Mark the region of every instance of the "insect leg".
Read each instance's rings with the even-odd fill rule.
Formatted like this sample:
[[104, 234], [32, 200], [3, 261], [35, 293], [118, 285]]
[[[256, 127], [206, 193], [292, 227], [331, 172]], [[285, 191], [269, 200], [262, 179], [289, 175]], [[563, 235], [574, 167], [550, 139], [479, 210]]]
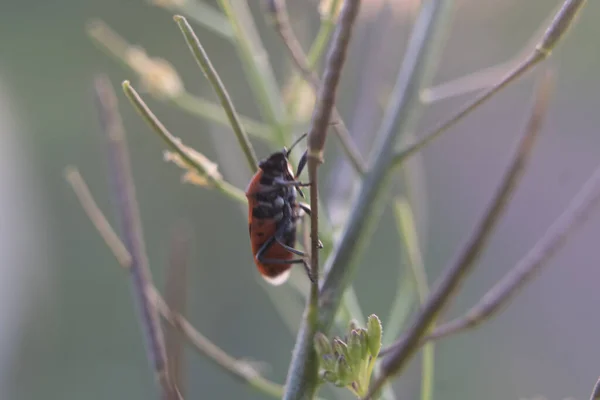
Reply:
[[[305, 261], [302, 259], [283, 260], [277, 259], [268, 259], [264, 258], [265, 252], [273, 246], [277, 242], [289, 251], [292, 249], [292, 253], [297, 254], [296, 252], [297, 250], [290, 247], [284, 245], [276, 239], [276, 236], [273, 236], [265, 242], [257, 252], [255, 256], [256, 260], [263, 264], [299, 264]], [[303, 253], [298, 255], [304, 256]]]
[[298, 202], [299, 209], [300, 207], [306, 214], [310, 216], [311, 214], [311, 210], [310, 205], [306, 204], [307, 203]]
[[275, 239], [283, 248], [291, 253], [292, 253], [301, 257], [306, 257], [307, 255], [307, 253], [301, 251], [287, 245], [283, 243], [282, 239], [280, 236], [276, 236]]
[[[305, 203], [299, 202], [298, 205], [300, 209], [308, 215], [310, 216], [311, 214], [311, 209], [309, 205]], [[323, 248], [323, 244], [319, 239], [318, 244], [318, 248], [321, 249]]]

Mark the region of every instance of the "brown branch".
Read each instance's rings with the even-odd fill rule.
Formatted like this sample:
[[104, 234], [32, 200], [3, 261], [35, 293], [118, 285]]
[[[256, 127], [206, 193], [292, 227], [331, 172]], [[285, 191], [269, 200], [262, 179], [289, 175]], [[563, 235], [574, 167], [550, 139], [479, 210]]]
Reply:
[[[315, 92], [318, 91], [322, 83], [316, 72], [312, 71], [309, 65], [308, 58], [294, 32], [290, 23], [285, 0], [273, 0], [269, 2], [269, 11], [271, 12], [273, 25], [288, 51], [296, 67], [300, 72], [304, 80], [310, 84]], [[350, 134], [338, 110], [334, 105], [332, 111], [332, 122], [333, 128], [340, 142], [342, 149], [356, 172], [363, 177], [366, 171], [365, 163]]]
[[319, 289], [318, 285], [319, 269], [319, 257], [318, 220], [319, 216], [318, 201], [318, 188], [317, 171], [322, 160], [328, 127], [335, 100], [336, 92], [345, 60], [353, 26], [357, 18], [360, 7], [360, 0], [346, 0], [341, 11], [339, 21], [327, 57], [323, 84], [318, 93], [316, 106], [312, 116], [311, 127], [308, 136], [308, 169], [310, 185], [311, 220], [311, 253], [310, 273], [312, 279], [309, 299], [305, 312], [304, 320], [298, 333], [294, 350], [287, 377], [284, 400], [296, 400], [313, 398], [315, 393], [317, 384], [318, 362], [313, 345], [313, 338], [317, 330], [319, 301]]
[[[226, 372], [258, 390], [275, 398], [280, 398], [283, 390], [281, 386], [262, 377], [252, 366], [245, 362], [232, 357], [199, 332], [180, 314], [171, 310], [154, 285], [150, 284], [146, 288], [146, 294], [149, 302], [177, 331], [181, 333], [197, 352], [206, 357]], [[78, 198], [84, 210], [94, 210], [102, 218], [106, 220], [94, 199], [91, 195]], [[103, 238], [109, 236], [115, 237], [120, 240], [109, 223], [101, 227], [106, 230], [107, 236], [101, 234]], [[69, 181], [72, 185], [85, 184], [81, 177], [81, 181]], [[126, 257], [119, 257], [114, 254], [119, 262], [131, 257], [128, 253]], [[114, 247], [107, 242], [109, 249], [114, 251]], [[130, 264], [121, 264], [123, 268], [128, 268]], [[119, 246], [126, 248], [121, 242]]]
[[146, 337], [147, 355], [162, 387], [163, 399], [177, 399], [172, 394], [170, 379], [167, 369], [167, 359], [164, 338], [158, 314], [148, 300], [146, 293], [147, 287], [152, 285], [152, 279], [143, 238], [143, 233], [135, 191], [125, 135], [118, 109], [117, 99], [109, 80], [106, 76], [98, 76], [95, 81], [95, 92], [101, 126], [108, 142], [108, 151], [117, 210], [120, 216], [123, 241], [131, 257], [130, 268], [133, 291], [136, 299], [142, 326]]
[[381, 388], [388, 378], [402, 371], [408, 361], [420, 346], [422, 338], [440, 313], [458, 291], [464, 281], [473, 270], [493, 231], [507, 207], [508, 203], [518, 184], [528, 163], [537, 137], [541, 127], [541, 123], [549, 102], [551, 87], [550, 75], [546, 74], [537, 89], [533, 108], [523, 135], [518, 144], [517, 150], [503, 179], [481, 221], [471, 234], [467, 242], [447, 268], [432, 291], [430, 296], [405, 336], [404, 341], [398, 344], [382, 362], [381, 376], [377, 378], [365, 399], [369, 398]]

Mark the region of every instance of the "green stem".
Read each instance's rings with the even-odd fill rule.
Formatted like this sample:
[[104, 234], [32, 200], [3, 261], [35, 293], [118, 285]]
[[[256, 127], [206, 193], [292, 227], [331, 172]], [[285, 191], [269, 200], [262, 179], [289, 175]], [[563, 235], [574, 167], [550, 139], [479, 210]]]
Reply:
[[208, 181], [220, 191], [229, 197], [244, 203], [247, 201], [243, 191], [223, 180], [217, 178], [192, 156], [188, 152], [179, 141], [179, 139], [173, 136], [151, 111], [139, 95], [131, 85], [129, 81], [124, 81], [122, 85], [124, 92], [132, 104], [143, 118], [151, 127], [163, 140], [173, 152], [177, 153], [185, 163], [191, 166], [202, 176], [206, 177]]
[[[412, 210], [407, 200], [402, 197], [396, 201], [394, 209], [399, 232], [403, 243], [403, 250], [407, 253], [408, 266], [413, 276], [413, 281], [415, 282], [419, 299], [421, 305], [425, 304], [429, 295], [429, 286], [420, 246], [418, 240], [418, 234]], [[430, 342], [424, 346], [422, 354], [421, 377], [421, 400], [431, 400], [433, 396], [433, 390], [435, 363], [435, 353], [434, 342]], [[436, 327], [433, 323], [429, 329]]]
[[358, 256], [379, 219], [384, 198], [384, 189], [388, 180], [394, 154], [394, 147], [399, 135], [409, 130], [416, 121], [416, 109], [420, 90], [429, 80], [433, 56], [437, 53], [442, 37], [440, 28], [450, 7], [451, 2], [430, 0], [424, 4], [416, 24], [395, 86], [390, 105], [386, 112], [374, 146], [375, 150], [374, 164], [364, 179], [360, 192], [352, 207], [351, 217], [338, 245], [327, 262], [325, 269], [329, 271], [325, 278], [321, 291], [320, 326], [324, 331], [328, 331], [339, 307], [343, 292], [347, 288], [358, 265]]
[[155, 4], [171, 11], [184, 14], [199, 24], [217, 34], [230, 40], [234, 40], [233, 30], [227, 18], [220, 12], [211, 6], [203, 2], [195, 0], [173, 0], [171, 1], [155, 1]]
[[203, 72], [213, 87], [229, 120], [250, 168], [250, 171], [256, 171], [258, 163], [255, 152], [249, 139], [241, 123], [238, 115], [227, 91], [217, 72], [214, 68], [209, 58], [197, 36], [185, 18], [181, 16], [175, 16], [174, 19], [182, 32], [190, 49]]
[[271, 67], [268, 60], [268, 56], [254, 25], [248, 6], [245, 2], [235, 2], [235, 6], [230, 0], [218, 0], [219, 4], [231, 24], [235, 38], [236, 47], [251, 88], [260, 107], [262, 115], [275, 131], [282, 146], [286, 140], [285, 135], [279, 125], [284, 113], [283, 102]]
[[446, 131], [467, 116], [481, 105], [491, 98], [501, 90], [523, 75], [549, 56], [557, 44], [565, 35], [575, 18], [586, 3], [586, 0], [566, 0], [560, 9], [555, 15], [551, 23], [538, 43], [535, 48], [526, 58], [513, 68], [494, 86], [480, 95], [474, 100], [465, 105], [462, 109], [432, 131], [426, 134], [422, 135], [420, 139], [397, 153], [394, 158], [394, 164], [400, 165], [410, 157], [438, 138]]
[[[127, 60], [128, 51], [134, 47], [128, 43], [101, 20], [92, 20], [86, 26], [86, 31], [93, 41], [100, 49], [133, 72], [138, 73]], [[166, 98], [169, 102], [192, 115], [225, 125], [230, 124], [222, 107], [215, 103], [193, 95], [187, 92], [183, 89], [179, 94]], [[272, 136], [268, 126], [260, 122], [245, 116], [240, 116], [240, 120], [245, 127], [248, 133], [264, 140], [270, 140]], [[153, 96], [161, 101], [166, 99]]]
[[[322, 22], [316, 37], [307, 54], [308, 65], [309, 69], [314, 70], [317, 64], [324, 52], [336, 25], [334, 14], [341, 0], [332, 0], [327, 15]], [[301, 96], [295, 95], [288, 106], [288, 121], [285, 123], [290, 126], [295, 117], [300, 97]], [[290, 86], [291, 88], [290, 93], [299, 93], [300, 86], [303, 82], [302, 78], [296, 75]]]
[[[199, 117], [227, 126], [230, 122], [222, 107], [215, 103], [193, 95], [187, 92], [183, 92], [175, 97], [170, 99], [171, 103], [176, 106], [192, 115]], [[268, 141], [272, 140], [272, 135], [269, 126], [253, 119], [243, 116], [238, 116], [239, 120], [249, 134], [264, 141]]]

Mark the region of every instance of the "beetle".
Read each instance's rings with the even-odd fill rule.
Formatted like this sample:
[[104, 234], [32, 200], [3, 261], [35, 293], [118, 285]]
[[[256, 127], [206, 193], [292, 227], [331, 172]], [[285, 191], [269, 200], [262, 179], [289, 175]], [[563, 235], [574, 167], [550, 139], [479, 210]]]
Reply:
[[[303, 183], [297, 180], [307, 161], [306, 150], [300, 159], [295, 176], [289, 161], [289, 156], [292, 150], [307, 134], [305, 133], [290, 146], [289, 150], [285, 148], [270, 155], [259, 162], [257, 171], [248, 185], [245, 193], [248, 200], [248, 220], [250, 241], [255, 264], [263, 278], [272, 285], [281, 285], [289, 278], [291, 266], [295, 264], [303, 264], [312, 282], [313, 279], [307, 263], [304, 258], [306, 253], [294, 248], [296, 242], [297, 222], [305, 213], [310, 215], [310, 206], [297, 200], [298, 193], [304, 197], [301, 187], [310, 186], [310, 183]], [[323, 248], [320, 241], [319, 248]]]

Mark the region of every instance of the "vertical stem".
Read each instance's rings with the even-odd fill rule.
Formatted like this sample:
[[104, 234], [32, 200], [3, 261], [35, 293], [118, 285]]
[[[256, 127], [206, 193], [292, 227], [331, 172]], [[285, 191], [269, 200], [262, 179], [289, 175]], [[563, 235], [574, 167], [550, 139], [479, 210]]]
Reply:
[[148, 298], [148, 289], [153, 287], [151, 274], [143, 238], [143, 233], [135, 191], [126, 140], [117, 106], [117, 100], [108, 78], [101, 76], [96, 79], [95, 86], [101, 125], [108, 140], [108, 150], [112, 169], [111, 174], [114, 187], [114, 193], [118, 211], [120, 216], [123, 241], [131, 256], [130, 270], [133, 290], [139, 309], [139, 313], [146, 340], [148, 357], [163, 389], [163, 398], [167, 399], [171, 398], [171, 385], [167, 370], [166, 352], [164, 338], [158, 313], [151, 303]]
[[390, 105], [386, 111], [382, 125], [376, 139], [374, 163], [365, 177], [360, 192], [353, 205], [350, 219], [342, 235], [340, 242], [328, 260], [324, 270], [328, 271], [320, 291], [320, 314], [319, 319], [320, 327], [326, 331], [330, 328], [340, 304], [343, 293], [349, 284], [358, 264], [358, 256], [380, 216], [382, 203], [382, 194], [394, 156], [394, 149], [398, 136], [409, 129], [414, 125], [416, 115], [415, 111], [421, 88], [428, 82], [431, 69], [433, 56], [437, 53], [442, 37], [442, 26], [450, 7], [451, 1], [431, 0], [424, 3], [412, 33], [403, 64], [397, 78]]

